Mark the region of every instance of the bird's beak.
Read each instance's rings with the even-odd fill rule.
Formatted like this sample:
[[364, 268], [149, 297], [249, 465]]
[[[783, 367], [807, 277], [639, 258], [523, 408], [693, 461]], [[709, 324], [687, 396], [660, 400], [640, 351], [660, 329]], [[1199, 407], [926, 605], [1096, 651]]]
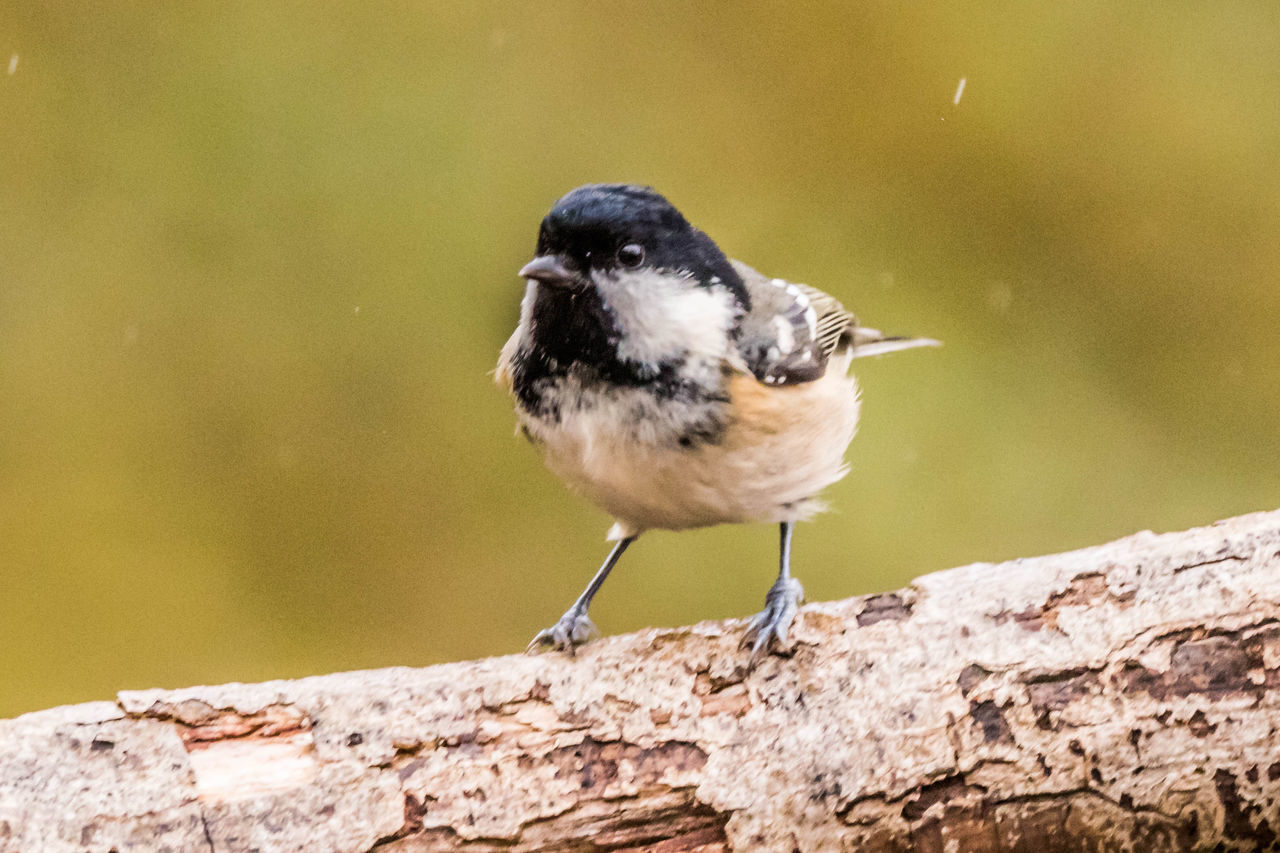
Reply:
[[569, 269], [557, 255], [539, 255], [522, 267], [519, 274], [522, 278], [535, 280], [553, 286], [568, 286], [577, 280], [578, 276], [573, 270]]

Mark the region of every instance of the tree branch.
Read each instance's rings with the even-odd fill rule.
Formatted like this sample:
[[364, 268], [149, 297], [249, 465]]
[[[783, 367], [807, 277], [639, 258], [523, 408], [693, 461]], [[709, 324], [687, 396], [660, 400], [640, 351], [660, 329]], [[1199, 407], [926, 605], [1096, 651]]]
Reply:
[[428, 850], [871, 851], [1273, 849], [1280, 833], [1280, 511], [1240, 517], [1206, 528], [1159, 536], [1147, 533], [1079, 552], [931, 573], [900, 592], [807, 606], [796, 623], [794, 651], [746, 672], [740, 621], [641, 632], [597, 641], [576, 656], [507, 657], [418, 669], [397, 668], [267, 683], [121, 693], [116, 701], [65, 707], [0, 722], [0, 850], [424, 851]]

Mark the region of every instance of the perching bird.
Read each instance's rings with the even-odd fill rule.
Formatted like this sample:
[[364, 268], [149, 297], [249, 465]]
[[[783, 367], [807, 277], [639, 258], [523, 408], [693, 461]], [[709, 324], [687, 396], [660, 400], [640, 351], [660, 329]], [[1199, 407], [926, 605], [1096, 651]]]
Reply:
[[520, 430], [539, 448], [549, 469], [615, 518], [608, 537], [617, 543], [583, 593], [554, 626], [539, 633], [529, 646], [571, 649], [594, 634], [587, 607], [624, 551], [643, 532], [653, 529], [679, 530], [725, 523], [767, 522], [781, 525], [780, 572], [746, 634], [754, 662], [775, 642], [782, 646], [804, 593], [789, 571], [792, 525], [822, 509], [816, 495], [846, 474], [845, 450], [854, 436], [859, 414], [858, 386], [847, 370], [853, 358], [939, 343], [923, 338], [891, 338], [861, 325], [832, 297], [808, 286], [770, 278], [727, 256], [660, 194], [647, 187], [617, 184], [579, 186], [559, 200], [542, 222], [535, 256], [518, 274], [527, 281], [519, 325], [501, 352], [496, 378], [514, 395]]

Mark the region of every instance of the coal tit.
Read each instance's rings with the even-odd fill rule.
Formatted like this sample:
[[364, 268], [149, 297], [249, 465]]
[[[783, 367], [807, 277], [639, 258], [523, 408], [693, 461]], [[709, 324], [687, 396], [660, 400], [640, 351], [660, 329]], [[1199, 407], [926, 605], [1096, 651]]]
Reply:
[[851, 359], [938, 343], [923, 338], [891, 338], [863, 326], [831, 296], [808, 286], [768, 277], [727, 256], [660, 194], [647, 187], [618, 184], [580, 186], [560, 199], [541, 223], [535, 257], [518, 273], [527, 283], [518, 327], [502, 350], [496, 376], [514, 397], [520, 431], [540, 450], [549, 469], [616, 520], [607, 538], [617, 543], [583, 593], [554, 626], [539, 633], [529, 646], [571, 649], [593, 635], [587, 607], [624, 551], [641, 533], [653, 529], [679, 530], [732, 522], [767, 522], [780, 524], [780, 571], [746, 634], [753, 663], [774, 644], [784, 645], [803, 592], [789, 570], [793, 524], [821, 510], [818, 493], [847, 474], [844, 454], [855, 433], [859, 412], [857, 384], [848, 371]]

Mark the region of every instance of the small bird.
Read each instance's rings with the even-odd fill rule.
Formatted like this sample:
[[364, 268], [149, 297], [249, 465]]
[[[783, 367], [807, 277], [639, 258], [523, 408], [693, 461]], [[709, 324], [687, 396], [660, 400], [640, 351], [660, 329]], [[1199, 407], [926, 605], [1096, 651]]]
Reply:
[[765, 276], [726, 255], [661, 195], [646, 186], [591, 183], [562, 196], [541, 223], [535, 257], [518, 272], [526, 283], [519, 324], [502, 350], [495, 378], [513, 395], [520, 431], [539, 449], [549, 470], [612, 516], [612, 550], [585, 590], [556, 624], [534, 636], [529, 651], [548, 647], [571, 651], [596, 632], [586, 612], [595, 595], [628, 546], [649, 529], [681, 530], [725, 523], [766, 522], [780, 525], [780, 572], [745, 634], [753, 665], [773, 646], [783, 647], [804, 592], [789, 570], [793, 525], [823, 509], [816, 495], [848, 473], [844, 454], [855, 433], [859, 412], [858, 386], [848, 371], [851, 359], [939, 343], [931, 339], [890, 337], [863, 326], [836, 299], [811, 287]]

